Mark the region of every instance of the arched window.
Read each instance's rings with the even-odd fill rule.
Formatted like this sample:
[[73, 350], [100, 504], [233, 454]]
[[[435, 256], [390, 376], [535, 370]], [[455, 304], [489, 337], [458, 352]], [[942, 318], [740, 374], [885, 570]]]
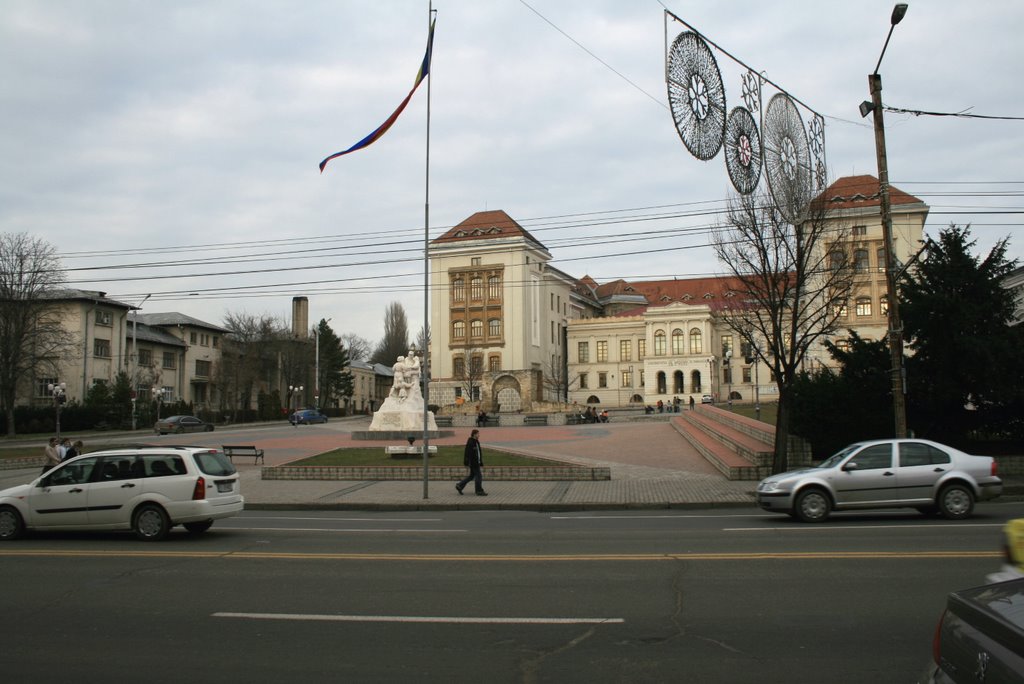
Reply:
[[501, 279], [497, 276], [490, 276], [488, 279], [488, 295], [489, 299], [495, 300], [501, 298]]
[[480, 319], [475, 319], [470, 322], [470, 336], [477, 339], [483, 337], [483, 323]]
[[676, 370], [673, 375], [673, 393], [680, 394], [684, 392], [684, 373], [680, 370]]
[[841, 249], [835, 249], [830, 252], [829, 259], [830, 266], [833, 271], [837, 271], [845, 267], [846, 255]]
[[493, 318], [488, 320], [488, 333], [489, 337], [494, 338], [500, 338], [501, 334], [501, 320], [497, 318]]
[[470, 296], [472, 300], [480, 300], [483, 296], [483, 281], [481, 277], [473, 277], [470, 282]]
[[465, 377], [465, 364], [464, 357], [460, 356], [453, 357], [453, 376], [456, 378], [461, 378]]
[[458, 320], [453, 322], [453, 339], [464, 339], [466, 330], [464, 321]]
[[882, 295], [880, 298], [880, 314], [884, 316], [888, 314], [889, 308], [887, 295]]
[[664, 356], [666, 353], [666, 335], [664, 331], [659, 330], [654, 333], [654, 356]]
[[697, 328], [690, 329], [690, 354], [699, 354], [703, 353], [702, 334], [701, 330]]
[[683, 355], [685, 352], [685, 339], [683, 331], [677, 328], [672, 331], [672, 355]]
[[860, 297], [856, 299], [856, 315], [860, 317], [872, 316], [872, 303], [870, 298], [866, 297]]
[[465, 281], [461, 278], [457, 278], [452, 283], [452, 297], [453, 301], [458, 302], [464, 301], [465, 297]]
[[700, 371], [695, 370], [691, 372], [691, 386], [690, 393], [701, 393], [702, 390], [701, 375]]
[[666, 375], [663, 371], [659, 371], [656, 376], [657, 384], [657, 394], [667, 394]]

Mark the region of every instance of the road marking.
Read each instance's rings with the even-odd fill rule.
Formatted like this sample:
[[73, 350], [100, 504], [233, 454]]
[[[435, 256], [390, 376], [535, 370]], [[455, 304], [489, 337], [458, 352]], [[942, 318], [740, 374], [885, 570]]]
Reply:
[[[300, 520], [313, 521], [324, 521], [365, 522], [385, 522], [389, 523], [398, 522], [439, 522], [444, 520], [441, 518], [387, 518], [383, 517], [377, 518], [326, 517], [320, 517], [254, 516], [245, 515], [237, 518], [243, 520], [277, 520], [296, 521]], [[219, 526], [228, 520], [220, 520]]]
[[722, 531], [730, 532], [743, 531], [792, 531], [796, 532], [811, 531], [826, 531], [831, 532], [841, 530], [888, 529], [897, 529], [901, 528], [934, 530], [948, 532], [951, 527], [955, 529], [967, 527], [976, 527], [1001, 528], [1006, 525], [1002, 523], [987, 524], [983, 523], [972, 523], [968, 524], [954, 523], [943, 525], [924, 523], [908, 524], [867, 525], [863, 524], [839, 526], [829, 526], [825, 527], [810, 525], [801, 525], [795, 524], [791, 526], [767, 527], [723, 528]]
[[465, 624], [534, 624], [545, 625], [584, 624], [621, 624], [625, 622], [623, 618], [552, 618], [530, 617], [464, 617], [442, 616], [385, 616], [361, 615], [292, 614], [250, 613], [216, 612], [211, 617], [262, 620], [317, 621], [350, 622], [402, 623], [442, 623]]
[[633, 516], [625, 515], [591, 515], [569, 516], [549, 516], [553, 520], [599, 520], [622, 519], [630, 520], [643, 519], [688, 519], [741, 518], [761, 518], [765, 516], [745, 514], [717, 515], [693, 515], [679, 514], [677, 515], [637, 515]]
[[0, 550], [0, 557], [194, 558], [214, 558], [252, 560], [364, 561], [407, 562], [614, 562], [683, 561], [822, 560], [893, 560], [1005, 558], [1005, 553], [998, 551], [936, 551], [780, 552], [622, 554], [544, 555], [476, 555], [337, 553], [303, 553], [239, 551], [209, 552], [187, 551], [133, 551], [111, 550], [99, 551], [38, 549], [34, 550]]

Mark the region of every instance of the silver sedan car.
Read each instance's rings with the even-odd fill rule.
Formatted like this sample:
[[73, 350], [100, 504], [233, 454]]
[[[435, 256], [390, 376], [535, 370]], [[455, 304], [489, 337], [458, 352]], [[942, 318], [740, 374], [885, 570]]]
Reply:
[[804, 522], [821, 522], [834, 510], [911, 507], [928, 514], [937, 512], [950, 519], [963, 519], [972, 513], [975, 501], [993, 499], [1002, 493], [1002, 481], [997, 475], [995, 459], [985, 456], [974, 456], [945, 445], [921, 439], [887, 439], [859, 442], [848, 446], [824, 461], [819, 466], [772, 475], [759, 482], [756, 492], [757, 503], [767, 511], [785, 513]]

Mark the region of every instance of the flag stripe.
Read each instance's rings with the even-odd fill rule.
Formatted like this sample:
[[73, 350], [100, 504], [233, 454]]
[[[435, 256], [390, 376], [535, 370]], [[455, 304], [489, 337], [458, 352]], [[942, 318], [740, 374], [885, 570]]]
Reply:
[[335, 153], [327, 157], [319, 164], [321, 174], [328, 162], [336, 158], [367, 147], [384, 135], [387, 131], [391, 127], [408, 104], [416, 90], [429, 73], [431, 59], [435, 20], [431, 22], [425, 54], [414, 84], [409, 93], [394, 112], [380, 126], [354, 145], [343, 151]]

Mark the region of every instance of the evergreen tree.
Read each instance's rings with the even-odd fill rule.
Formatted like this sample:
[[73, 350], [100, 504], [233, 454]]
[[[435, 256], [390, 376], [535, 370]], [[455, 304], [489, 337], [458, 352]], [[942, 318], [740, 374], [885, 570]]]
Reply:
[[398, 357], [407, 355], [409, 348], [409, 336], [407, 319], [403, 306], [398, 302], [393, 302], [388, 305], [385, 315], [384, 334], [370, 359], [370, 363], [379, 363], [391, 367], [396, 361]]

